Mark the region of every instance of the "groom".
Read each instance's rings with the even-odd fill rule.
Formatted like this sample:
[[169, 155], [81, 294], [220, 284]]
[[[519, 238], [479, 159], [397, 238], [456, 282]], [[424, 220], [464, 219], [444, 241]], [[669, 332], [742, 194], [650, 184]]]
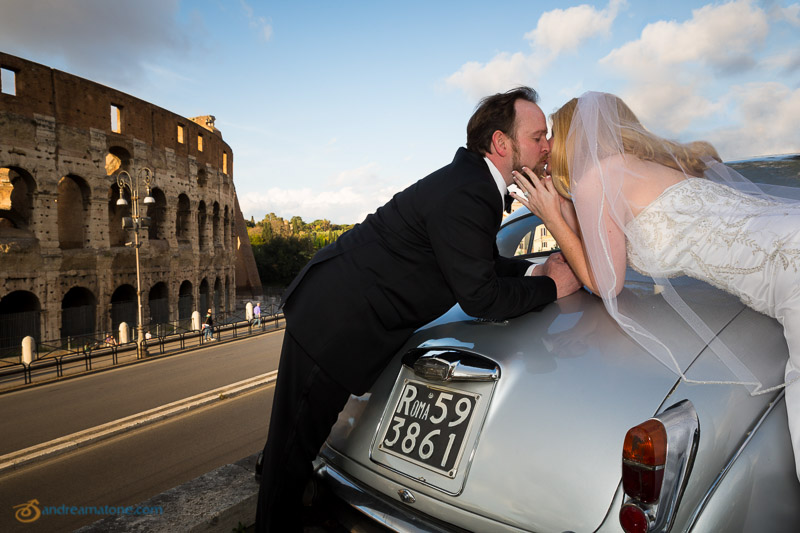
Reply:
[[483, 99], [467, 125], [467, 149], [459, 148], [452, 162], [401, 192], [334, 243], [319, 251], [285, 291], [284, 310], [287, 322], [271, 416], [268, 440], [264, 450], [262, 479], [257, 510], [257, 531], [286, 532], [300, 531], [302, 492], [312, 473], [311, 464], [351, 393], [363, 394], [414, 330], [437, 317], [457, 303], [472, 317], [502, 319], [520, 315], [578, 290], [578, 281], [559, 253], [551, 256], [545, 264], [535, 267], [527, 261], [500, 257], [495, 244], [512, 169], [541, 167], [549, 153], [546, 122], [533, 89], [523, 87]]

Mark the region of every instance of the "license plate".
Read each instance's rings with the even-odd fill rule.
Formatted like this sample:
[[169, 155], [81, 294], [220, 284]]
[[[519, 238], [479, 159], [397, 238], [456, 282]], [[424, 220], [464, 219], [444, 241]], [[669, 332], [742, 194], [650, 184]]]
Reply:
[[380, 450], [451, 478], [455, 477], [473, 416], [480, 394], [433, 386], [417, 381], [407, 380], [404, 385], [398, 401], [391, 413], [384, 420], [385, 427], [382, 432], [378, 446]]

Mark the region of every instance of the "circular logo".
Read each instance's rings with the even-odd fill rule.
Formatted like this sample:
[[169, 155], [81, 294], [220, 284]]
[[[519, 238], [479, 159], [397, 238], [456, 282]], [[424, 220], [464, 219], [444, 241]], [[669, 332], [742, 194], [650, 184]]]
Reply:
[[14, 506], [16, 510], [15, 517], [19, 522], [26, 523], [30, 523], [39, 519], [41, 515], [40, 509], [38, 507], [39, 502], [35, 498], [25, 503]]

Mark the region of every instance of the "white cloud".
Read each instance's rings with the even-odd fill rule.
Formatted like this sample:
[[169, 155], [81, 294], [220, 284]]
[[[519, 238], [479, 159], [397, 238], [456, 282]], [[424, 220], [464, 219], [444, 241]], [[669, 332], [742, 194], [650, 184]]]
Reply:
[[592, 6], [585, 4], [565, 9], [556, 9], [542, 14], [535, 29], [525, 34], [525, 38], [532, 41], [531, 45], [536, 50], [549, 50], [553, 57], [565, 51], [575, 51], [583, 42], [592, 37], [609, 35], [611, 26], [617, 15], [620, 8], [626, 4], [625, 0], [611, 0], [607, 8], [599, 11]]
[[709, 117], [720, 110], [720, 104], [712, 102], [698, 94], [694, 86], [665, 83], [660, 82], [651, 84], [641, 84], [621, 95], [645, 126], [657, 133], [669, 137], [684, 131], [696, 120], [701, 120]]
[[751, 0], [739, 0], [721, 5], [708, 5], [693, 11], [693, 18], [685, 22], [661, 21], [647, 25], [642, 31], [640, 39], [628, 43], [614, 50], [601, 60], [602, 64], [622, 71], [633, 78], [644, 79], [655, 76], [665, 78], [672, 67], [694, 62], [723, 72], [747, 69], [756, 64], [754, 53], [764, 41], [770, 31], [766, 13], [762, 9], [752, 6]]
[[243, 194], [239, 199], [242, 211], [247, 220], [252, 216], [258, 219], [271, 212], [288, 220], [293, 216], [299, 216], [308, 222], [318, 219], [327, 219], [336, 224], [347, 224], [359, 222], [389, 200], [395, 191], [386, 189], [369, 191], [347, 186], [337, 190], [318, 190], [310, 188], [284, 189], [272, 187], [264, 192]]
[[565, 9], [557, 9], [541, 14], [536, 28], [525, 34], [524, 38], [530, 42], [532, 53], [526, 54], [521, 52], [511, 53], [503, 52], [498, 54], [487, 63], [468, 62], [445, 80], [447, 85], [461, 89], [470, 97], [475, 100], [486, 95], [507, 90], [513, 86], [524, 85], [537, 86], [537, 79], [548, 65], [562, 52], [574, 51], [589, 38], [608, 34], [620, 8], [625, 5], [625, 0], [610, 0], [607, 8], [599, 11], [590, 5], [582, 5]]
[[709, 133], [707, 139], [715, 145], [723, 159], [740, 159], [758, 155], [794, 153], [800, 152], [800, 130], [797, 126], [800, 122], [800, 89], [792, 89], [778, 82], [765, 82], [733, 87], [725, 98], [738, 108], [740, 120], [736, 126], [718, 129]]
[[241, 0], [241, 5], [249, 21], [251, 27], [256, 29], [263, 39], [265, 41], [269, 41], [273, 34], [272, 22], [264, 17], [256, 16], [252, 7], [243, 0]]
[[771, 16], [776, 20], [784, 20], [795, 26], [800, 26], [800, 4], [793, 4], [784, 8], [778, 5], [773, 5], [769, 11]]
[[402, 188], [389, 182], [380, 176], [380, 168], [374, 163], [369, 163], [360, 167], [338, 173], [320, 188], [301, 187], [295, 188], [282, 188], [274, 187], [262, 192], [242, 194], [239, 199], [241, 208], [246, 218], [253, 216], [258, 219], [271, 212], [288, 219], [294, 216], [300, 216], [307, 221], [324, 218], [340, 224], [361, 222], [369, 214], [385, 203]]
[[106, 0], [18, 0], [3, 2], [0, 24], [0, 50], [26, 58], [33, 54], [53, 62], [63, 60], [66, 70], [78, 75], [113, 85], [141, 82], [148, 61], [155, 57], [171, 56], [178, 57], [186, 55], [192, 46], [191, 32], [177, 23], [178, 0], [142, 0], [135, 2], [110, 2]]
[[505, 53], [498, 54], [488, 63], [470, 62], [462, 66], [460, 70], [446, 79], [447, 84], [461, 89], [470, 97], [476, 100], [486, 95], [507, 90], [512, 87], [520, 85], [536, 85], [535, 81], [543, 65], [539, 64], [537, 59], [518, 52], [512, 55]]

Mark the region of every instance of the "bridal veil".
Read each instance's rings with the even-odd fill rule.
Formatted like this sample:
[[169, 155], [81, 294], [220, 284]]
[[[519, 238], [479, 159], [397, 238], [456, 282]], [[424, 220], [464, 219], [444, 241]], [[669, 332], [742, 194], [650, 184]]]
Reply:
[[[637, 230], [636, 218], [667, 189], [686, 178], [701, 178], [721, 184], [771, 205], [779, 204], [800, 208], [798, 189], [784, 187], [766, 187], [753, 183], [722, 163], [713, 147], [705, 142], [679, 143], [670, 141], [650, 133], [619, 98], [606, 93], [590, 92], [567, 104], [553, 116], [554, 143], [550, 165], [555, 186], [563, 194], [571, 196], [579, 222], [585, 252], [598, 292], [610, 314], [625, 332], [685, 381], [699, 383], [742, 384], [754, 395], [781, 388], [785, 383], [760, 375], [757, 369], [749, 367], [734, 347], [717, 340], [715, 331], [699, 314], [696, 305], [682, 295], [680, 276], [646, 260], [637, 262], [636, 269], [654, 282], [657, 292], [730, 371], [725, 375], [688, 379], [685, 372], [696, 354], [681, 351], [679, 339], [653, 333], [660, 329], [636, 310], [637, 302], [620, 292], [625, 276], [626, 259], [632, 255], [645, 258], [658, 233], [644, 240]], [[669, 232], [669, 224], [664, 223], [663, 230]]]

